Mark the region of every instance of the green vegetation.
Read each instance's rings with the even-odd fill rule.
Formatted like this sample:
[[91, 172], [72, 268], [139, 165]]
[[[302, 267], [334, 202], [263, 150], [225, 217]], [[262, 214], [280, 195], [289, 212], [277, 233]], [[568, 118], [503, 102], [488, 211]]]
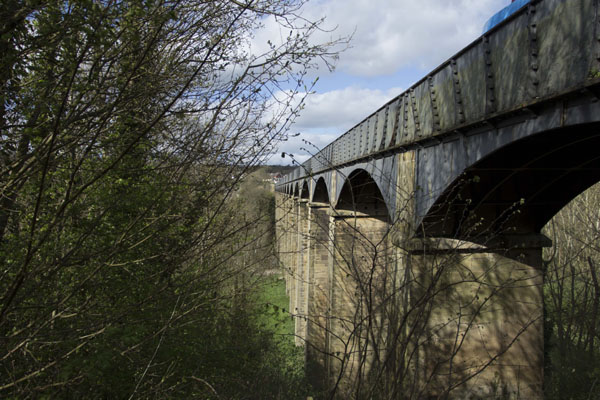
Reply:
[[[250, 185], [250, 173], [271, 154], [299, 110], [297, 94], [309, 91], [303, 79], [314, 58], [330, 60], [330, 44], [314, 44], [308, 39], [320, 26], [295, 15], [302, 1], [181, 1], [7, 0], [0, 3], [0, 317], [0, 398], [103, 398], [107, 399], [160, 398], [244, 399], [293, 398], [298, 389], [296, 376], [287, 372], [287, 354], [281, 354], [273, 332], [260, 326], [261, 311], [254, 300], [263, 271], [273, 268], [273, 197], [261, 188]], [[274, 18], [289, 35], [259, 55], [250, 54], [248, 44], [267, 18]], [[286, 85], [276, 105], [271, 102], [272, 92]]]
[[269, 173], [280, 173], [283, 175], [287, 174], [293, 171], [297, 166], [293, 165], [269, 165], [264, 167], [266, 172]]
[[555, 246], [545, 251], [545, 283], [544, 287], [545, 307], [545, 394], [546, 399], [567, 400], [579, 400], [598, 399], [600, 391], [600, 280], [598, 275], [600, 263], [600, 185], [595, 185], [579, 196], [557, 214], [547, 226], [544, 233], [553, 240]]
[[[297, 16], [302, 0], [207, 1], [111, 0], [5, 0], [0, 3], [0, 337], [0, 397], [11, 399], [303, 399], [309, 389], [301, 369], [302, 354], [294, 344], [281, 282], [267, 273], [278, 267], [273, 252], [274, 199], [263, 180], [273, 171], [285, 172], [288, 167], [258, 168], [272, 153], [302, 106], [298, 94], [310, 92], [310, 83], [303, 80], [316, 59], [326, 63], [334, 56], [331, 43], [315, 44], [311, 36], [321, 26]], [[566, 235], [556, 253], [547, 256], [548, 397], [586, 399], [600, 387], [600, 349], [598, 264], [599, 227], [575, 214], [566, 224], [557, 224], [551, 236]], [[269, 43], [262, 55], [252, 55], [247, 45], [268, 18], [280, 24], [280, 44]], [[587, 212], [597, 211], [598, 198], [586, 206]], [[279, 92], [278, 103], [273, 105], [272, 93]]]
[[280, 278], [279, 273], [275, 276], [271, 276], [265, 279], [261, 286], [261, 290], [259, 301], [264, 303], [267, 312], [264, 316], [264, 322], [267, 328], [272, 331], [277, 335], [286, 336], [285, 342], [293, 343], [294, 323], [287, 308], [290, 300], [285, 292], [285, 284], [284, 280]]
[[294, 323], [287, 308], [289, 303], [289, 299], [285, 292], [285, 281], [277, 275], [267, 276], [261, 284], [258, 300], [258, 304], [264, 306], [264, 311], [259, 317], [261, 327], [267, 331], [272, 333], [277, 355], [280, 359], [279, 367], [284, 375], [288, 377], [288, 385], [295, 385], [289, 388], [286, 399], [305, 399], [310, 393], [310, 383], [306, 380], [304, 368], [304, 349], [294, 344]]

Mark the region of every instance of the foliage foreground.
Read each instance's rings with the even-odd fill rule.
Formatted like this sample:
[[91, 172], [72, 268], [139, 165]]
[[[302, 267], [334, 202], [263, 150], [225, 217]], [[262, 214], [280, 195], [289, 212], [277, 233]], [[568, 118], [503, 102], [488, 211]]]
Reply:
[[[271, 252], [272, 199], [262, 195], [249, 199], [241, 184], [252, 168], [272, 153], [301, 106], [297, 94], [307, 92], [303, 79], [317, 57], [328, 65], [332, 43], [313, 45], [309, 38], [320, 26], [296, 15], [303, 1], [271, 0], [157, 1], [130, 0], [118, 1], [5, 0], [0, 7], [0, 398], [290, 398], [285, 392], [290, 384], [277, 356], [272, 331], [259, 328], [253, 287]], [[253, 45], [254, 33], [269, 22], [289, 34], [276, 43]]]

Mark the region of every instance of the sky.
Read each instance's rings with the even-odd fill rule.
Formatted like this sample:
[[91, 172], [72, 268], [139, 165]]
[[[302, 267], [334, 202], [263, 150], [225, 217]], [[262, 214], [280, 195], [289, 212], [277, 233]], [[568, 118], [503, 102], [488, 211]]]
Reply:
[[[329, 30], [336, 29], [331, 33], [321, 33], [314, 40], [326, 40], [340, 36], [353, 36], [350, 47], [341, 53], [332, 74], [323, 67], [314, 74], [319, 78], [300, 115], [289, 132], [297, 135], [282, 143], [277, 154], [269, 160], [269, 164], [291, 164], [292, 157], [281, 158], [281, 152], [291, 153], [297, 162], [303, 162], [311, 155], [300, 148], [309, 148], [303, 141], [307, 141], [318, 148], [322, 148], [418, 81], [422, 77], [480, 36], [485, 23], [493, 14], [509, 4], [511, 0], [310, 0], [302, 10], [303, 17], [315, 20], [325, 16], [324, 26]], [[280, 36], [279, 28], [267, 21], [264, 31], [256, 39]]]

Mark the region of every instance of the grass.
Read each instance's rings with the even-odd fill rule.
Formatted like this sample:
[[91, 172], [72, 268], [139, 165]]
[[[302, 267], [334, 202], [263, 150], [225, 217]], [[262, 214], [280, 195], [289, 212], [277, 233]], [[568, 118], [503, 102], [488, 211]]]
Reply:
[[288, 308], [289, 304], [289, 299], [285, 291], [285, 281], [279, 276], [273, 275], [266, 278], [263, 283], [258, 298], [259, 304], [264, 305], [265, 312], [261, 314], [260, 319], [263, 326], [278, 336], [280, 335], [288, 340], [292, 345], [294, 341], [294, 322], [290, 315]]
[[272, 275], [265, 278], [260, 291], [258, 299], [260, 306], [264, 310], [259, 317], [260, 325], [267, 331], [272, 332], [279, 352], [285, 357], [287, 367], [304, 376], [304, 349], [295, 345], [295, 331], [294, 322], [289, 311], [289, 298], [286, 294], [285, 283], [284, 279], [277, 275]]

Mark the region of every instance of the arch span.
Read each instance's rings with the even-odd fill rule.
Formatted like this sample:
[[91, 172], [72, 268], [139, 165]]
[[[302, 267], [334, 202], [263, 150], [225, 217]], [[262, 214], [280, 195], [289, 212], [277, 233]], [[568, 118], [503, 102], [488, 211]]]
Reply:
[[309, 199], [310, 197], [308, 181], [306, 180], [305, 179], [302, 183], [302, 184], [300, 192], [300, 198], [303, 199]]
[[330, 204], [329, 193], [324, 177], [319, 177], [316, 182], [314, 190], [311, 201], [313, 202], [324, 203]]
[[372, 216], [379, 216], [389, 218], [388, 209], [381, 190], [376, 182], [366, 170], [362, 169], [354, 169], [346, 179], [338, 196], [335, 206], [336, 210], [342, 210], [363, 213]]
[[562, 208], [579, 194], [600, 180], [600, 123], [596, 122], [551, 130], [526, 137], [501, 147], [465, 169], [462, 174], [451, 183], [429, 210], [423, 219], [424, 232], [427, 236], [466, 237], [502, 232], [523, 233], [539, 233], [544, 225]]

